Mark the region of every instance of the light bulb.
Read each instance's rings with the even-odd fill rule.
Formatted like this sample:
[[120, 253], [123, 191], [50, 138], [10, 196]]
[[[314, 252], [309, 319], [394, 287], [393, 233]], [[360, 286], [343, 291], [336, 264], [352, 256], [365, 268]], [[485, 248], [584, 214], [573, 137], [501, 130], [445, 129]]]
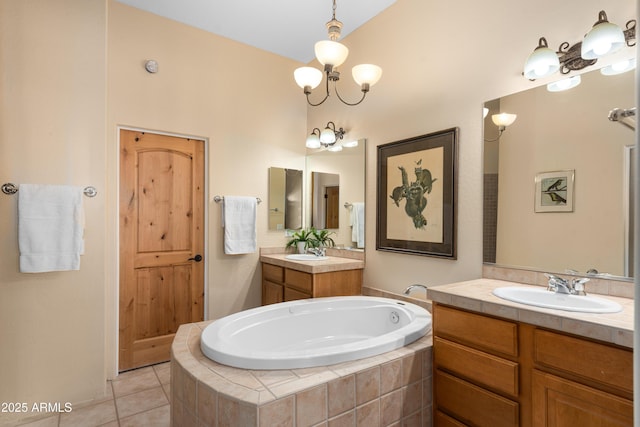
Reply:
[[348, 48], [340, 43], [329, 40], [325, 40], [315, 43], [315, 54], [317, 59], [323, 66], [328, 64], [334, 67], [337, 67], [344, 63], [348, 55]]
[[315, 149], [320, 148], [321, 145], [320, 140], [317, 134], [313, 133], [307, 137], [306, 142], [306, 147], [308, 148]]
[[312, 67], [298, 67], [294, 72], [294, 78], [297, 84], [302, 88], [309, 87], [312, 89], [316, 88], [322, 80], [323, 74], [320, 70]]
[[323, 144], [331, 144], [335, 143], [336, 139], [335, 132], [331, 129], [328, 127], [321, 132], [320, 137], [320, 142]]
[[559, 69], [560, 65], [557, 54], [551, 49], [549, 49], [546, 40], [543, 36], [539, 41], [539, 44], [534, 51], [530, 54], [525, 63], [523, 75], [528, 79], [533, 80], [540, 78], [545, 77], [554, 73]]

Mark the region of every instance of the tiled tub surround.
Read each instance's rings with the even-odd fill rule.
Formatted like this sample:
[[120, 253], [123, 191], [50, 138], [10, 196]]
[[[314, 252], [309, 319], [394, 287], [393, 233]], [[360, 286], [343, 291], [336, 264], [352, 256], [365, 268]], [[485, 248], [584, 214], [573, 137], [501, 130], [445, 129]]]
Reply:
[[513, 282], [486, 278], [428, 288], [428, 296], [433, 302], [530, 324], [584, 337], [611, 343], [633, 349], [634, 299], [617, 297], [609, 295], [605, 297], [622, 305], [623, 310], [617, 313], [603, 314], [596, 314], [564, 311], [543, 308], [521, 304], [502, 299], [492, 294], [492, 290], [499, 287], [514, 286], [532, 286]]
[[387, 426], [399, 424], [414, 426], [431, 426], [431, 408], [432, 342], [430, 333], [408, 346], [374, 357], [317, 368], [267, 371], [238, 369], [219, 364], [206, 358], [200, 350], [200, 334], [211, 321], [182, 325], [177, 333], [172, 346], [171, 377], [171, 417], [173, 426], [303, 426]]

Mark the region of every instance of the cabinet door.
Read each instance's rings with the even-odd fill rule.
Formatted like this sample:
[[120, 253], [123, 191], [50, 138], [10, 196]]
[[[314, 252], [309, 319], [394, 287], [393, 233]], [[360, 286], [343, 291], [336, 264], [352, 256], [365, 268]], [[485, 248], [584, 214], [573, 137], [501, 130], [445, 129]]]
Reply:
[[266, 305], [271, 304], [282, 302], [284, 301], [284, 286], [267, 280], [263, 280], [262, 293], [262, 305]]
[[633, 425], [633, 406], [631, 401], [549, 374], [534, 369], [533, 376], [533, 392], [532, 396], [533, 408], [533, 426], [560, 427], [565, 426], [596, 427], [620, 427]]

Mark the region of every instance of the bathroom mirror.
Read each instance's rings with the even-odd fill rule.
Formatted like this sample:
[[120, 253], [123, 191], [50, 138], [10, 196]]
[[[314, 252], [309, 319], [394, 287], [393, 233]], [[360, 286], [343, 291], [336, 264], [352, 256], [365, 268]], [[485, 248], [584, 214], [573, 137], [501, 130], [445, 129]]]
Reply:
[[[335, 152], [324, 149], [309, 151], [306, 158], [306, 174], [305, 204], [306, 212], [305, 217], [306, 223], [317, 228], [329, 229], [335, 233], [332, 237], [338, 247], [364, 249], [365, 244], [364, 239], [365, 153], [366, 139], [360, 139], [351, 143], [352, 147], [345, 147], [340, 151]], [[336, 220], [326, 222], [326, 213], [323, 219], [322, 210], [326, 208], [324, 200], [324, 188], [337, 187], [329, 190], [333, 195], [329, 194], [330, 209]], [[356, 231], [354, 232], [352, 222], [356, 220]], [[334, 212], [337, 207], [337, 216]]]
[[302, 228], [303, 175], [303, 171], [299, 170], [274, 167], [269, 167], [269, 230], [299, 229]]
[[311, 226], [317, 229], [339, 229], [340, 205], [339, 207], [340, 179], [339, 174], [316, 172], [312, 171], [311, 182]]
[[[571, 270], [584, 274], [592, 268], [604, 275], [632, 277], [633, 241], [630, 223], [634, 176], [631, 154], [635, 139], [634, 130], [608, 119], [609, 111], [615, 108], [634, 108], [635, 81], [633, 72], [606, 77], [596, 70], [581, 75], [581, 85], [566, 91], [552, 93], [542, 86], [487, 102], [484, 106], [490, 110], [484, 121], [484, 261], [502, 266], [521, 267], [550, 272], [565, 273]], [[534, 203], [536, 191], [544, 193], [545, 188], [536, 187], [536, 179], [548, 172], [558, 175], [572, 174], [573, 180], [564, 180], [561, 185], [573, 189], [573, 198], [564, 202], [560, 198], [556, 203], [564, 207], [546, 212], [537, 212]], [[497, 138], [498, 130], [490, 118], [497, 112], [516, 113], [518, 119], [494, 142], [486, 142]]]

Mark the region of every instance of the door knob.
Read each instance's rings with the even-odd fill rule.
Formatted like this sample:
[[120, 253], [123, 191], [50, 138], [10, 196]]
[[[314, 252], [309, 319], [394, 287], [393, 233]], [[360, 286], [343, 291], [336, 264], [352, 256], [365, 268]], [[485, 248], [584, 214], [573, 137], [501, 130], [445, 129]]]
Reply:
[[197, 254], [193, 257], [188, 259], [188, 260], [197, 262], [201, 262], [203, 258], [200, 254]]

